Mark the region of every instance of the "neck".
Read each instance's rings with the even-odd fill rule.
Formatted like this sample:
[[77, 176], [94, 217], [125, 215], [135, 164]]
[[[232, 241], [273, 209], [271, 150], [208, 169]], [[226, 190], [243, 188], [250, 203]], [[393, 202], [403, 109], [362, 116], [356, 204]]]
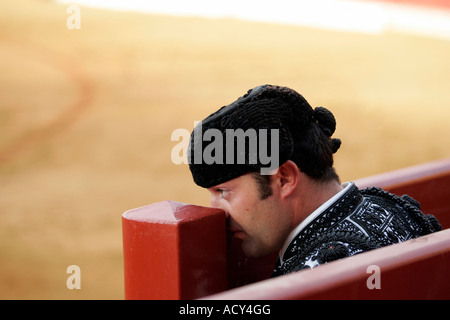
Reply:
[[295, 212], [295, 218], [293, 222], [293, 228], [299, 224], [307, 217], [323, 204], [343, 189], [342, 185], [338, 181], [334, 180], [329, 181], [325, 182], [318, 182], [305, 175], [304, 176], [301, 183], [298, 189], [298, 194]]

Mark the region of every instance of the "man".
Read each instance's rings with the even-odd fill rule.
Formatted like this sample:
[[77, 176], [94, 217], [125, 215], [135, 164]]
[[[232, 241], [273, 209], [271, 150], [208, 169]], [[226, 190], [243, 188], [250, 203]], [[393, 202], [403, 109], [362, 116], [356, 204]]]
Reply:
[[341, 184], [333, 166], [333, 154], [340, 148], [341, 140], [332, 138], [336, 125], [335, 118], [329, 110], [321, 107], [313, 109], [300, 94], [290, 88], [268, 85], [263, 85], [250, 90], [245, 95], [229, 105], [221, 108], [197, 125], [192, 134], [188, 156], [190, 169], [196, 184], [208, 189], [211, 194], [211, 206], [223, 209], [228, 214], [228, 229], [236, 237], [242, 240], [242, 250], [249, 257], [260, 257], [279, 250], [279, 255], [273, 277], [307, 268], [312, 268], [325, 263], [441, 230], [441, 226], [433, 216], [422, 214], [419, 203], [407, 196], [397, 197], [378, 188], [360, 190], [351, 182]]

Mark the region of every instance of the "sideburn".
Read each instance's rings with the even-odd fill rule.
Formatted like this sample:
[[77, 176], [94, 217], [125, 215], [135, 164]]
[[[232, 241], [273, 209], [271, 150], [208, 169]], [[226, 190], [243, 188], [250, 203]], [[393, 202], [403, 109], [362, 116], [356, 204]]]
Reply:
[[259, 199], [262, 200], [266, 199], [272, 195], [273, 193], [272, 188], [271, 190], [270, 184], [271, 176], [269, 175], [262, 175], [258, 172], [253, 172], [252, 175], [256, 182], [258, 186], [259, 194]]

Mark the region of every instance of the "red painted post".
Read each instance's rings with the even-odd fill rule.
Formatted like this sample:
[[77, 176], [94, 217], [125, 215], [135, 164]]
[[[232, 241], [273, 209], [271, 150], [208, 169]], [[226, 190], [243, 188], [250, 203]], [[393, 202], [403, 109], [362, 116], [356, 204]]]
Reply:
[[125, 299], [193, 299], [227, 290], [226, 269], [226, 216], [222, 210], [178, 203], [170, 201], [165, 201], [124, 212], [122, 216], [124, 266], [125, 282]]

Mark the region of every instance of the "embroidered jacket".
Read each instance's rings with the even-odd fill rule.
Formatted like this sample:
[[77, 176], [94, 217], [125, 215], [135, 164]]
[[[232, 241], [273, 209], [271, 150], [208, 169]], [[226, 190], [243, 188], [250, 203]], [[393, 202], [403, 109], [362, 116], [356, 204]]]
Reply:
[[359, 190], [354, 183], [350, 182], [343, 195], [333, 202], [322, 212], [317, 215], [298, 232], [279, 256], [277, 262], [273, 277], [304, 269], [313, 268], [322, 264], [377, 248], [397, 243], [438, 231], [442, 229], [436, 218], [431, 215], [426, 215], [421, 212], [419, 203], [407, 195], [397, 196], [375, 187]]

